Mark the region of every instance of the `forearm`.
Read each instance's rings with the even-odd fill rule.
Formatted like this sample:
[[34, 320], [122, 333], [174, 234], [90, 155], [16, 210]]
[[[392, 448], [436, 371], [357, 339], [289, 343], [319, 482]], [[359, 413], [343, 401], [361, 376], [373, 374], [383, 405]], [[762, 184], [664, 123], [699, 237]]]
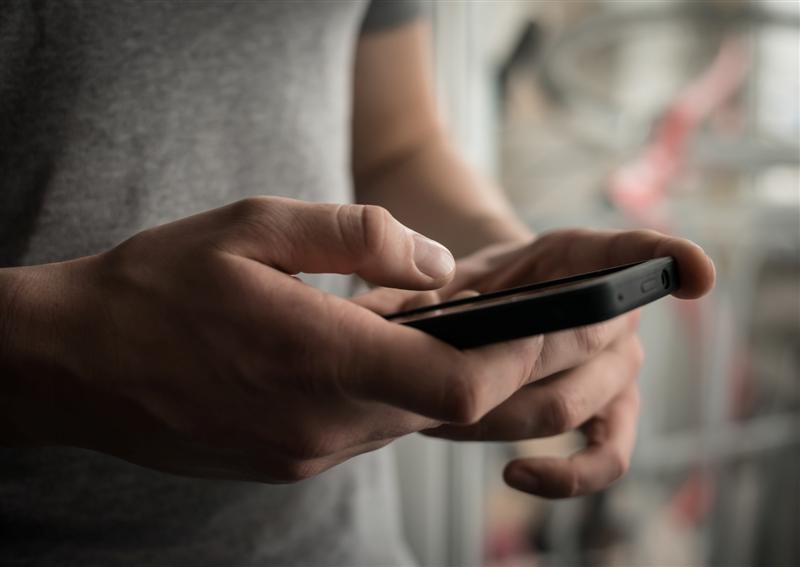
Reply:
[[356, 196], [359, 202], [380, 205], [387, 208], [403, 223], [426, 235], [447, 245], [456, 256], [463, 256], [484, 246], [500, 242], [527, 240], [534, 235], [516, 216], [502, 191], [483, 178], [468, 165], [443, 134], [429, 138], [422, 144], [368, 175], [356, 180]]

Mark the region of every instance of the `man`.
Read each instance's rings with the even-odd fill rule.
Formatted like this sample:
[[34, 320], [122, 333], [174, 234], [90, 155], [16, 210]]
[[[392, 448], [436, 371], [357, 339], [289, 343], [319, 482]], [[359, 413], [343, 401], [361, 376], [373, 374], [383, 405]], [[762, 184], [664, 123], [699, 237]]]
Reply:
[[[486, 290], [663, 255], [676, 256], [684, 278], [681, 297], [699, 297], [713, 285], [713, 265], [696, 245], [650, 232], [562, 231], [536, 238], [514, 217], [502, 196], [469, 170], [451, 147], [435, 109], [427, 57], [428, 27], [412, 2], [114, 2], [16, 2], [0, 7], [1, 249], [4, 269], [0, 270], [0, 407], [0, 557], [12, 565], [383, 565], [412, 563], [400, 536], [387, 452], [374, 450], [415, 431], [452, 439], [509, 440], [549, 435], [585, 426], [588, 448], [569, 459], [534, 459], [510, 463], [505, 479], [519, 490], [555, 498], [600, 490], [623, 474], [632, 451], [638, 402], [634, 380], [641, 358], [634, 313], [602, 325], [460, 352], [416, 330], [389, 323], [377, 314], [471, 289]], [[348, 281], [332, 274], [357, 274], [381, 288], [347, 301]]]

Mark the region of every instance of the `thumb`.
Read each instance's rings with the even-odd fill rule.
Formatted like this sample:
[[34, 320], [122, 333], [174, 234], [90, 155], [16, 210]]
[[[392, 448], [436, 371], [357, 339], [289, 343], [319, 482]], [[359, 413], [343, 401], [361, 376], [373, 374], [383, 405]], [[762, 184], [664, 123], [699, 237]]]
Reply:
[[368, 281], [378, 285], [409, 289], [427, 289], [440, 287], [452, 279], [456, 261], [444, 246], [405, 227], [381, 207], [366, 205], [321, 204], [274, 197], [259, 197], [244, 200], [231, 205], [237, 224], [247, 228], [242, 231], [237, 231], [233, 251], [290, 274], [301, 272], [312, 273], [332, 272], [345, 274], [356, 273]]

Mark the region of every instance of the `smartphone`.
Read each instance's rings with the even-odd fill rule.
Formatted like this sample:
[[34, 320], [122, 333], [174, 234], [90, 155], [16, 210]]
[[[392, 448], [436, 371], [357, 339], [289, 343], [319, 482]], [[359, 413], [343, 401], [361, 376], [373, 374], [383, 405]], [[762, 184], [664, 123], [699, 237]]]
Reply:
[[671, 257], [660, 257], [655, 259], [507, 289], [387, 315], [388, 320], [416, 328], [459, 348], [463, 349], [602, 322], [663, 297], [677, 290], [680, 284], [676, 261]]

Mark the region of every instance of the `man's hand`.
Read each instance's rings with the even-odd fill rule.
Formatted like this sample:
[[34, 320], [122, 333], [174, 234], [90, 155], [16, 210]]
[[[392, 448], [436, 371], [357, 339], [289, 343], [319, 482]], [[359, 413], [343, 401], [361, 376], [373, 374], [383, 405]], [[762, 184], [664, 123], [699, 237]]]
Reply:
[[530, 377], [542, 344], [539, 338], [462, 352], [420, 332], [391, 323], [350, 301], [326, 294], [291, 276], [299, 271], [356, 273], [378, 285], [416, 289], [439, 288], [451, 278], [455, 261], [446, 249], [405, 228], [378, 206], [310, 204], [279, 198], [254, 198], [140, 233], [107, 253], [66, 263], [0, 270], [0, 315], [10, 333], [0, 334], [0, 440], [5, 445], [71, 445], [107, 452], [146, 466], [188, 475], [281, 482], [305, 479], [360, 453], [377, 448], [400, 436], [446, 423], [474, 423], [518, 390]]
[[[636, 379], [644, 355], [636, 331], [640, 312], [636, 311], [601, 324], [545, 335], [531, 364], [531, 382], [474, 424], [464, 426], [444, 425], [428, 431], [428, 435], [458, 440], [507, 441], [550, 436], [581, 428], [587, 439], [587, 448], [568, 458], [540, 458], [515, 460], [506, 467], [505, 478], [510, 485], [524, 491], [548, 497], [570, 497], [602, 489], [618, 478], [627, 470], [634, 445], [639, 403]], [[563, 230], [544, 235], [527, 244], [507, 243], [489, 247], [458, 262], [456, 277], [440, 291], [418, 292], [378, 289], [356, 299], [360, 304], [384, 313], [441, 301], [471, 290], [485, 292], [668, 255], [676, 257], [681, 275], [681, 289], [674, 295], [688, 299], [700, 297], [712, 288], [714, 280], [713, 264], [698, 246], [688, 241], [649, 231], [619, 231]]]

